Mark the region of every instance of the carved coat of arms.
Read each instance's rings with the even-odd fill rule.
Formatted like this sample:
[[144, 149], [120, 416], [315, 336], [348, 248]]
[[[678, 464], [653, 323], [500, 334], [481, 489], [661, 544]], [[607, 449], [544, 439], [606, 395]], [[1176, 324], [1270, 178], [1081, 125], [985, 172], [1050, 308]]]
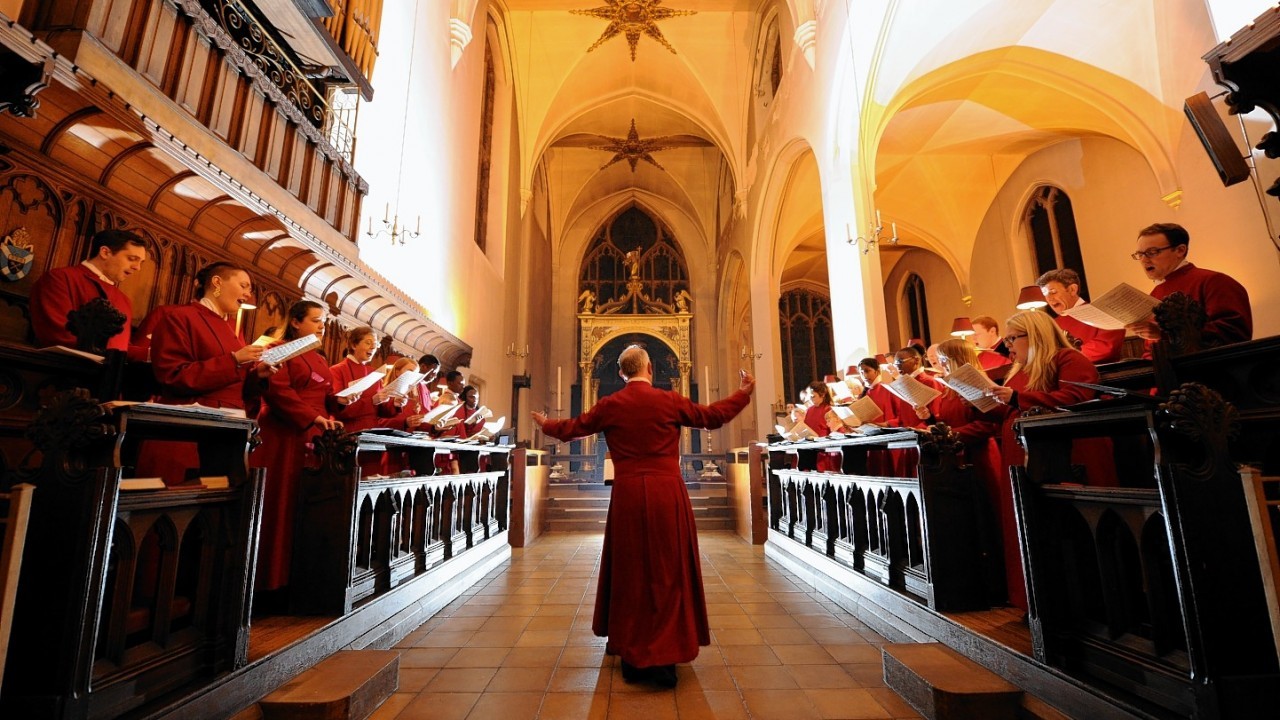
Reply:
[[35, 256], [33, 247], [29, 240], [29, 232], [24, 228], [19, 228], [0, 242], [0, 255], [3, 259], [0, 269], [0, 278], [9, 282], [16, 282], [26, 277], [32, 269]]

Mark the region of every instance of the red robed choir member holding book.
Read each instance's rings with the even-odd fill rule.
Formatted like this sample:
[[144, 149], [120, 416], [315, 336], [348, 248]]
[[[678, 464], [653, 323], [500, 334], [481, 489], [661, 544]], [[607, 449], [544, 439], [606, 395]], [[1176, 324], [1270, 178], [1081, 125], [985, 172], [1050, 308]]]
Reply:
[[[296, 498], [302, 470], [312, 456], [308, 447], [314, 437], [328, 429], [341, 428], [342, 424], [329, 418], [326, 401], [333, 390], [333, 378], [328, 364], [319, 350], [312, 350], [285, 361], [279, 372], [272, 376], [264, 392], [264, 404], [258, 416], [262, 444], [250, 457], [253, 466], [267, 468], [260, 536], [256, 588], [261, 591], [279, 590], [289, 584]], [[288, 341], [309, 335], [322, 336], [324, 331], [324, 307], [318, 303], [304, 300], [293, 304], [287, 314], [283, 340]]]
[[[197, 302], [169, 307], [153, 334], [151, 346], [152, 368], [159, 386], [156, 402], [176, 405], [197, 403], [207, 407], [246, 411], [248, 417], [256, 416], [263, 380], [276, 369], [258, 362], [264, 348], [247, 344], [233, 329], [234, 316], [240, 305], [252, 298], [252, 284], [247, 272], [233, 265], [219, 262], [206, 267], [197, 274]], [[187, 470], [200, 467], [197, 444], [188, 442], [148, 441], [139, 448], [138, 477], [163, 476], [168, 484], [183, 483]]]
[[[1016, 368], [1005, 380], [1005, 385], [992, 389], [992, 396], [1004, 405], [1001, 438], [1002, 459], [1004, 467], [1024, 465], [1025, 453], [1013, 434], [1013, 421], [1026, 411], [1036, 407], [1051, 408], [1079, 403], [1094, 398], [1095, 392], [1066, 381], [1097, 383], [1099, 375], [1093, 363], [1071, 346], [1063, 331], [1045, 313], [1025, 310], [1010, 317], [1005, 326], [1009, 334], [1004, 339]], [[1011, 604], [1026, 610], [1026, 598], [1013, 505], [1011, 482], [1001, 482], [1001, 521]], [[1087, 485], [1117, 487], [1111, 440], [1107, 438], [1076, 439], [1072, 444], [1071, 463], [1085, 466]]]
[[[345, 397], [330, 396], [329, 408], [333, 417], [342, 422], [346, 431], [353, 433], [379, 426], [382, 420], [393, 417], [398, 409], [383, 390], [383, 380], [379, 379], [369, 388], [356, 395]], [[331, 366], [335, 392], [343, 390], [356, 380], [366, 377], [374, 370], [369, 364], [378, 343], [371, 327], [356, 327], [348, 333], [347, 342], [348, 354], [344, 360]]]
[[755, 380], [743, 371], [740, 388], [731, 395], [710, 405], [699, 405], [677, 393], [653, 388], [653, 369], [646, 350], [633, 344], [621, 353], [618, 366], [626, 385], [575, 419], [550, 420], [540, 411], [531, 416], [547, 435], [566, 441], [604, 431], [616, 473], [606, 525], [593, 624], [594, 634], [608, 638], [606, 653], [619, 656], [625, 681], [648, 679], [670, 687], [676, 683], [674, 664], [692, 661], [710, 641], [694, 514], [681, 472], [679, 443], [682, 427], [717, 429], [748, 406]]
[[131, 301], [117, 286], [140, 268], [146, 257], [146, 243], [136, 234], [120, 230], [103, 230], [94, 235], [90, 259], [74, 266], [51, 269], [39, 277], [33, 285], [30, 299], [31, 325], [38, 347], [58, 345], [77, 348], [77, 339], [68, 328], [68, 314], [101, 297], [126, 317], [123, 329], [107, 341], [107, 348], [128, 352], [133, 311]]
[[1080, 278], [1077, 272], [1068, 268], [1047, 271], [1036, 280], [1048, 305], [1057, 315], [1054, 322], [1067, 333], [1081, 342], [1079, 349], [1086, 357], [1095, 363], [1114, 362], [1120, 360], [1125, 336], [1125, 330], [1105, 330], [1091, 326], [1063, 313], [1087, 303], [1080, 295]]
[[[820, 437], [826, 437], [838, 429], [844, 429], [844, 424], [832, 409], [831, 389], [823, 381], [814, 381], [808, 387], [811, 406], [805, 410], [804, 424]], [[842, 456], [839, 451], [824, 451], [817, 454], [816, 469], [821, 472], [838, 472], [841, 468]]]
[[[896, 397], [884, 385], [878, 359], [871, 357], [861, 359], [858, 365], [858, 373], [865, 388], [864, 397], [868, 397], [879, 407], [883, 414], [874, 424], [887, 427], [901, 426], [901, 422], [896, 413]], [[872, 449], [867, 451], [866, 467], [868, 475], [879, 476], [893, 476], [895, 472], [892, 452], [884, 449]]]

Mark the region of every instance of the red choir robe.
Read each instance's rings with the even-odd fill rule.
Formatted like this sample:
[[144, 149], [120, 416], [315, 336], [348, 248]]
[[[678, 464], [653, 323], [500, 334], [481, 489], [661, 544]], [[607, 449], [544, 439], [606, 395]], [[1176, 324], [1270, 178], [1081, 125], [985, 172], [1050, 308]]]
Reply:
[[1069, 316], [1060, 315], [1054, 318], [1056, 323], [1062, 330], [1083, 342], [1080, 350], [1088, 359], [1095, 363], [1115, 362], [1121, 359], [1121, 353], [1125, 337], [1125, 330], [1105, 330], [1093, 327]]
[[[825, 404], [811, 406], [805, 411], [804, 424], [820, 437], [826, 437], [832, 433], [826, 417], [831, 410], [831, 405]], [[820, 451], [817, 456], [816, 469], [820, 472], [839, 472], [842, 468], [842, 454], [838, 451]]]
[[76, 338], [67, 328], [68, 313], [97, 298], [104, 298], [125, 316], [126, 321], [122, 330], [108, 341], [107, 348], [128, 352], [132, 317], [132, 304], [128, 297], [115, 285], [101, 279], [93, 269], [82, 263], [78, 265], [51, 269], [39, 277], [32, 287], [30, 299], [31, 325], [38, 347], [58, 345], [76, 348]]
[[326, 400], [333, 391], [332, 373], [324, 357], [314, 350], [288, 360], [270, 379], [264, 391], [264, 404], [258, 416], [262, 444], [252, 456], [252, 466], [267, 468], [260, 535], [256, 586], [259, 591], [276, 590], [289, 584], [296, 503], [301, 471], [313, 457], [308, 446], [312, 439], [323, 431], [313, 425], [315, 418], [328, 415]]
[[[1069, 381], [1098, 383], [1097, 368], [1079, 351], [1065, 348], [1057, 351], [1054, 360], [1057, 370], [1057, 381], [1054, 387], [1041, 391], [1027, 389], [1028, 376], [1024, 371], [1008, 377], [1004, 385], [1017, 391], [1012, 404], [1002, 408], [1001, 448], [1002, 464], [1006, 470], [1000, 482], [1000, 516], [1010, 603], [1025, 610], [1027, 605], [1012, 492], [1012, 484], [1008, 477], [1007, 467], [1024, 465], [1026, 454], [1014, 435], [1013, 423], [1024, 411], [1036, 407], [1057, 407], [1083, 402], [1095, 396], [1094, 391], [1064, 382]], [[1085, 466], [1087, 484], [1094, 486], [1118, 487], [1110, 438], [1088, 438], [1073, 441], [1070, 462]]]
[[[230, 322], [199, 302], [170, 307], [155, 329], [151, 342], [152, 369], [160, 388], [155, 402], [170, 404], [200, 404], [208, 407], [242, 409], [249, 418], [256, 415], [262, 386], [249, 373], [250, 365], [240, 366], [233, 354], [247, 343], [235, 334]], [[137, 473], [141, 477], [162, 476], [168, 484], [181, 484], [188, 469], [200, 467], [197, 445], [193, 442], [147, 441], [140, 445]]]
[[1190, 263], [1186, 263], [1165, 277], [1163, 281], [1154, 286], [1150, 293], [1153, 297], [1162, 300], [1175, 292], [1180, 292], [1203, 305], [1207, 318], [1202, 334], [1202, 340], [1205, 346], [1223, 345], [1251, 340], [1253, 331], [1251, 308], [1247, 292], [1241, 284], [1226, 274], [1199, 268]]
[[[348, 405], [341, 405], [334, 396], [329, 398], [328, 406], [334, 419], [342, 421], [346, 432], [356, 432], [380, 426], [381, 421], [395, 416], [398, 410], [390, 400], [375, 406], [372, 399], [382, 388], [382, 379], [363, 392], [357, 401]], [[340, 391], [356, 380], [365, 377], [374, 370], [370, 365], [360, 363], [348, 357], [341, 362], [330, 367], [333, 380], [333, 391]]]
[[[919, 417], [913, 405], [885, 388], [893, 404], [895, 416], [898, 420], [898, 425], [905, 428], [923, 429], [928, 426], [927, 420]], [[893, 475], [899, 477], [916, 477], [918, 473], [919, 452], [915, 449], [889, 450], [892, 460]], [[937, 380], [922, 370], [918, 370], [911, 376], [926, 386], [941, 392], [946, 389]]]
[[681, 427], [717, 429], [741, 412], [751, 400], [749, 394], [739, 391], [710, 405], [700, 405], [676, 393], [654, 388], [649, 382], [637, 380], [601, 400], [578, 418], [548, 421], [542, 428], [547, 435], [566, 441], [604, 431], [616, 472], [607, 519], [593, 622], [594, 634], [609, 638], [605, 650], [638, 668], [693, 661], [700, 647], [711, 644], [700, 565], [695, 518], [679, 464]]
[[1009, 358], [995, 349], [979, 348], [978, 356], [980, 365], [984, 371], [990, 371], [997, 368], [1011, 364]]
[[[870, 397], [881, 410], [884, 415], [873, 422], [888, 427], [899, 427], [902, 423], [897, 414], [897, 397], [885, 388], [882, 380], [878, 379], [864, 392], [865, 396]], [[896, 476], [893, 451], [882, 449], [869, 449], [867, 453], [866, 471], [869, 475], [878, 476]], [[916, 418], [912, 413], [912, 419]]]
[[128, 359], [132, 362], [150, 362], [152, 338], [154, 333], [170, 309], [179, 306], [173, 305], [161, 305], [152, 309], [132, 332], [128, 352]]

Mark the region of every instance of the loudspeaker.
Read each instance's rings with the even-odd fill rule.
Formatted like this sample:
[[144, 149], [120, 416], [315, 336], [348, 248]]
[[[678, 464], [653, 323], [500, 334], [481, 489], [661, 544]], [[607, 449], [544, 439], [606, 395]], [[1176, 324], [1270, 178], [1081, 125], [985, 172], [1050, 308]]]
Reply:
[[1184, 103], [1184, 111], [1216, 169], [1225, 187], [1249, 179], [1250, 169], [1233, 139], [1205, 91], [1186, 99]]

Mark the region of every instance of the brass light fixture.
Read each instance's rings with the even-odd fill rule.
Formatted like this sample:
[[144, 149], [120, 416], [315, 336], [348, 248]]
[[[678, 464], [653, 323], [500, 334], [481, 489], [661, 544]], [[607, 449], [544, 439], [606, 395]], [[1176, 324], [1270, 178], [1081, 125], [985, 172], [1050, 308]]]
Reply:
[[681, 10], [661, 7], [662, 0], [605, 0], [606, 5], [590, 9], [570, 10], [573, 14], [590, 16], [610, 22], [600, 37], [586, 52], [591, 52], [609, 40], [621, 34], [626, 37], [630, 50], [631, 61], [635, 62], [638, 43], [642, 34], [658, 42], [675, 55], [675, 50], [665, 38], [656, 23], [673, 17], [694, 15], [697, 11], [689, 10]]

